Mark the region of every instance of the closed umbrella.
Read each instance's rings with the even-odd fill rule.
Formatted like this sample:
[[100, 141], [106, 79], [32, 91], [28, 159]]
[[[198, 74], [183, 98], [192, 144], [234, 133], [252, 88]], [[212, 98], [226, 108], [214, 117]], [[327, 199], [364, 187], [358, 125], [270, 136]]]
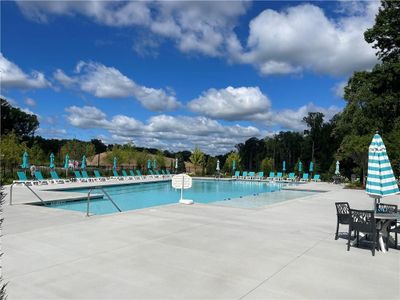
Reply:
[[314, 164], [311, 160], [309, 168], [309, 172], [313, 172], [314, 166]]
[[157, 163], [156, 159], [154, 159], [153, 164], [153, 168], [156, 169], [157, 167]]
[[113, 162], [113, 170], [116, 170], [117, 168], [117, 159], [118, 158], [114, 157]]
[[286, 161], [283, 161], [283, 164], [282, 169], [284, 173], [286, 170]]
[[298, 164], [298, 169], [299, 173], [302, 172], [302, 163], [300, 160]]
[[217, 162], [216, 171], [220, 171], [220, 162], [218, 159]]
[[87, 156], [83, 155], [81, 165], [81, 169], [86, 169], [86, 157]]
[[178, 158], [176, 158], [175, 161], [175, 169], [178, 169]]
[[340, 166], [340, 162], [338, 160], [336, 163], [335, 175], [340, 175], [340, 169], [339, 171]]
[[55, 167], [54, 161], [55, 157], [53, 153], [51, 153], [50, 156], [50, 163], [49, 165], [50, 169], [54, 169]]
[[29, 156], [27, 152], [26, 151], [23, 153], [22, 160], [21, 168], [25, 169], [29, 168]]
[[232, 169], [235, 170], [236, 168], [236, 160], [233, 160], [232, 165]]
[[148, 159], [147, 164], [147, 169], [151, 169], [151, 161], [152, 160]]
[[368, 158], [368, 173], [366, 187], [366, 192], [377, 201], [381, 198], [386, 196], [393, 195], [399, 193], [399, 189], [395, 178], [393, 172], [389, 159], [387, 155], [386, 148], [380, 135], [376, 133], [373, 138], [371, 143], [369, 147]]
[[64, 168], [67, 169], [68, 169], [69, 165], [69, 156], [70, 155], [66, 154], [64, 164]]

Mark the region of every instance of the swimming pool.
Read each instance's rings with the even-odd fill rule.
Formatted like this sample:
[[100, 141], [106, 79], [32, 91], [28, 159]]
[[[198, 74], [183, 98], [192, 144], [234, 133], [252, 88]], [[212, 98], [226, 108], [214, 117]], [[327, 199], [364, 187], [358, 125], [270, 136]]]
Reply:
[[[283, 185], [264, 182], [238, 181], [195, 180], [194, 179], [192, 188], [184, 191], [184, 197], [187, 199], [192, 199], [195, 203], [228, 202], [232, 199], [240, 199], [247, 196], [265, 195], [265, 197], [272, 193], [280, 191]], [[123, 211], [131, 210], [169, 204], [178, 203], [180, 196], [180, 191], [171, 187], [171, 182], [164, 182], [111, 186], [104, 187], [104, 189], [118, 206]], [[106, 214], [118, 211], [106, 197], [102, 199], [94, 199], [90, 201], [90, 214]], [[87, 206], [87, 200], [80, 201], [60, 202], [53, 202], [48, 205], [50, 207], [78, 211], [86, 212]], [[69, 190], [72, 192], [77, 192], [88, 193], [89, 188]], [[92, 193], [101, 194], [101, 190], [93, 190]], [[280, 197], [274, 197], [275, 201], [279, 201]], [[282, 196], [281, 201], [289, 200]]]

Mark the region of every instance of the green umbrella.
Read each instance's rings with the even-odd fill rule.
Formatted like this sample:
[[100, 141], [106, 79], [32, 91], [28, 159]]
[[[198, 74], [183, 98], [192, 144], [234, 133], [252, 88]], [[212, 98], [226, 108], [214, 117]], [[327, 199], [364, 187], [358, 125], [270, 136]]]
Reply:
[[156, 159], [154, 159], [153, 164], [153, 168], [156, 169], [157, 167], [157, 163]]
[[83, 155], [81, 165], [81, 169], [86, 169], [86, 157], [87, 156]]
[[67, 153], [65, 157], [64, 168], [67, 169], [68, 169], [69, 165], [69, 156]]
[[283, 166], [282, 170], [285, 171], [286, 171], [286, 161], [283, 161]]
[[237, 169], [236, 168], [236, 160], [233, 160], [232, 167], [233, 170]]
[[152, 160], [148, 159], [147, 164], [147, 169], [151, 169], [151, 161]]
[[50, 169], [54, 169], [55, 167], [54, 161], [55, 157], [53, 153], [51, 153], [50, 156], [50, 163], [49, 165]]
[[313, 172], [314, 167], [314, 163], [312, 161], [310, 162], [309, 171], [312, 172]]
[[298, 171], [301, 172], [302, 172], [302, 163], [303, 162], [299, 161], [298, 166]]
[[25, 169], [29, 168], [29, 156], [27, 152], [26, 151], [23, 153], [22, 162], [21, 168]]
[[118, 158], [114, 157], [113, 164], [113, 170], [116, 170], [117, 168], [117, 159]]

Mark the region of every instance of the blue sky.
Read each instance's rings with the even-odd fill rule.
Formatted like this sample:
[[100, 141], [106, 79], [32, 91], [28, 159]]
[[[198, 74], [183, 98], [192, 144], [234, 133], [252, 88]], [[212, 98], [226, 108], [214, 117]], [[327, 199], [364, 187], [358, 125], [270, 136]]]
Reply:
[[1, 95], [23, 110], [39, 115], [41, 124], [38, 133], [46, 137], [83, 139], [100, 138], [107, 143], [121, 143], [132, 142], [137, 145], [173, 150], [193, 149], [196, 144], [207, 153], [218, 154], [231, 150], [235, 144], [254, 136], [261, 138], [282, 130], [303, 130], [301, 119], [310, 111], [322, 111], [328, 119], [341, 110], [345, 104], [341, 95], [344, 84], [353, 71], [369, 69], [377, 62], [374, 51], [363, 39], [363, 32], [373, 25], [379, 2], [302, 2], [298, 1], [230, 2], [122, 2], [90, 1], [50, 2], [32, 1], [6, 2], [1, 3]]

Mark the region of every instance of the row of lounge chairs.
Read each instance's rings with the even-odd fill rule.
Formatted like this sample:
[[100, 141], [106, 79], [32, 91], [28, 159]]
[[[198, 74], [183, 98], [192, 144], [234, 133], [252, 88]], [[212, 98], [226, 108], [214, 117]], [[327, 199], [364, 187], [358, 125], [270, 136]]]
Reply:
[[[302, 178], [298, 178], [296, 177], [294, 172], [288, 174], [288, 177], [284, 177], [282, 172], [277, 172], [275, 175], [275, 172], [270, 172], [268, 177], [264, 178], [264, 172], [260, 171], [256, 175], [255, 172], [251, 172], [243, 171], [241, 176], [240, 171], [236, 171], [232, 178], [236, 179], [251, 180], [261, 180], [274, 181], [293, 182], [297, 181], [304, 182], [310, 181], [309, 174], [304, 172]], [[319, 174], [315, 174], [311, 181], [318, 182], [322, 180], [320, 180], [320, 176]]]
[[102, 176], [98, 170], [94, 170], [93, 173], [94, 176], [90, 176], [85, 169], [81, 171], [77, 170], [74, 171], [75, 178], [69, 179], [60, 178], [57, 173], [53, 169], [50, 173], [51, 178], [44, 178], [41, 171], [34, 171], [34, 178], [28, 179], [25, 172], [19, 171], [17, 172], [18, 180], [14, 180], [13, 184], [14, 183], [18, 184], [37, 185], [49, 184], [62, 183], [67, 183], [72, 181], [83, 182], [105, 181], [110, 180], [135, 180], [158, 179], [164, 179], [172, 177], [172, 174], [167, 170], [161, 170], [161, 173], [157, 170], [154, 171], [150, 170], [148, 175], [142, 175], [140, 170], [136, 170], [136, 174], [133, 170], [129, 170], [129, 175], [126, 170], [122, 170], [121, 175], [115, 170], [113, 170], [113, 176]]

